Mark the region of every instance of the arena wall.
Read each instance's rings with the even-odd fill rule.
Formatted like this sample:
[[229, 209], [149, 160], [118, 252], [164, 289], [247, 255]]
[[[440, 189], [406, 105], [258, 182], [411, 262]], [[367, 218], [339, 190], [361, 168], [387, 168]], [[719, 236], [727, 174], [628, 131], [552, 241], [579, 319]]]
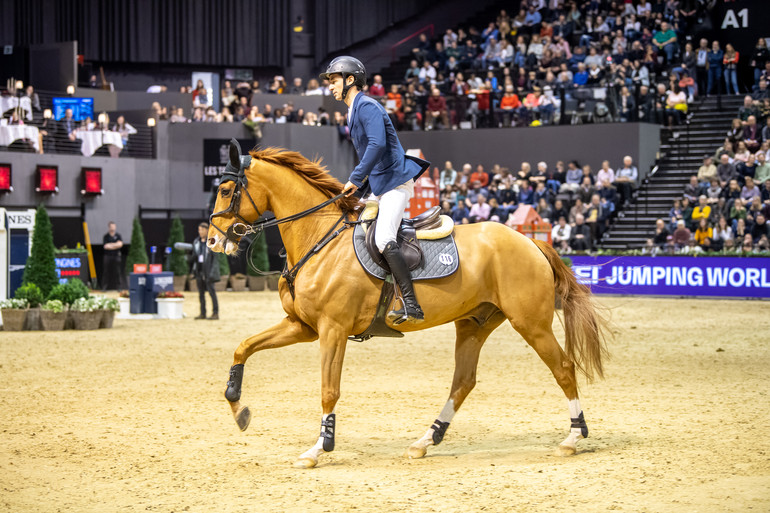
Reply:
[[[85, 203], [86, 222], [100, 228], [109, 219], [115, 220], [122, 229], [123, 237], [130, 237], [129, 228], [138, 207], [165, 209], [203, 209], [209, 194], [203, 191], [202, 148], [204, 139], [253, 138], [241, 124], [192, 123], [188, 124], [171, 124], [160, 121], [155, 131], [158, 158], [154, 160], [4, 152], [0, 153], [0, 161], [12, 164], [14, 192], [0, 196], [0, 206], [13, 210], [33, 207], [42, 201], [52, 209], [51, 215], [55, 218], [68, 208], [67, 216], [78, 215], [81, 203]], [[558, 160], [576, 159], [597, 169], [605, 157], [616, 167], [624, 155], [631, 155], [638, 164], [641, 175], [650, 169], [658, 149], [658, 126], [626, 123], [620, 124], [545, 127], [503, 130], [487, 129], [434, 132], [403, 132], [399, 134], [405, 148], [419, 148], [433, 165], [442, 168], [444, 160], [451, 160], [458, 168], [465, 162], [490, 166], [494, 163], [517, 169], [521, 161], [545, 161], [552, 165]], [[333, 175], [344, 182], [357, 160], [352, 145], [341, 137], [336, 127], [310, 127], [297, 124], [264, 126], [261, 145], [294, 149], [309, 157], [321, 156]], [[39, 164], [59, 165], [60, 192], [45, 197], [34, 191], [35, 167]], [[80, 167], [102, 167], [105, 193], [101, 196], [83, 197], [80, 192]]]

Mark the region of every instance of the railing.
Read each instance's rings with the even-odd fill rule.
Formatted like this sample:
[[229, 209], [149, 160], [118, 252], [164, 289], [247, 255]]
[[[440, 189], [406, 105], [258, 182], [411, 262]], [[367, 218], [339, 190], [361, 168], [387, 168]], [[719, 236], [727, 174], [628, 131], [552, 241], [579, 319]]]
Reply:
[[[505, 122], [521, 126], [536, 120], [545, 123], [558, 124], [609, 123], [622, 121], [617, 93], [614, 86], [582, 87], [575, 89], [558, 88], [555, 92], [554, 99], [559, 101], [559, 108], [555, 104], [552, 110], [540, 108], [528, 109], [522, 106], [511, 111], [502, 111], [499, 106], [504, 93], [500, 91], [492, 91], [485, 93], [476, 92], [463, 95], [448, 93], [444, 95], [451, 127], [466, 128], [460, 123], [469, 122], [471, 127], [498, 127], [505, 117]], [[428, 96], [403, 94], [402, 100], [403, 123], [396, 123], [397, 130], [413, 130], [425, 128]], [[483, 94], [488, 94], [488, 107], [483, 109], [478, 107], [479, 97]], [[522, 103], [530, 91], [519, 88], [516, 92]], [[602, 104], [607, 107], [602, 116], [596, 113], [596, 107]], [[387, 106], [387, 97], [373, 97]], [[403, 108], [410, 104], [414, 110], [407, 112]], [[402, 118], [400, 114], [393, 113], [392, 117]], [[624, 121], [635, 121], [634, 117]]]
[[[26, 110], [18, 108], [10, 109], [0, 114], [7, 114], [0, 129], [0, 150], [33, 153], [69, 154], [87, 156], [110, 156], [116, 158], [139, 158], [152, 159], [156, 157], [155, 133], [154, 128], [146, 125], [148, 117], [142, 116], [141, 123], [134, 120], [127, 120], [137, 132], [129, 135], [125, 145], [119, 133], [111, 130], [121, 112], [111, 112], [112, 119], [107, 122], [107, 112], [95, 113], [90, 127], [81, 122], [74, 122], [76, 129], [70, 136], [63, 128], [62, 122], [52, 119], [53, 97], [65, 97], [66, 94], [47, 91], [38, 91], [39, 106]], [[13, 111], [19, 114], [23, 124], [15, 124], [8, 119]], [[101, 130], [99, 120], [104, 120], [103, 125], [106, 129]]]
[[390, 47], [391, 59], [391, 63], [396, 61], [396, 52], [398, 48], [405, 43], [425, 32], [429, 30], [430, 32], [430, 37], [433, 38], [434, 36], [434, 24], [430, 24], [421, 28], [415, 32], [397, 42]]
[[149, 218], [158, 219], [156, 218], [171, 219], [173, 215], [178, 215], [182, 218], [190, 218], [203, 220], [208, 218], [208, 213], [206, 208], [166, 208], [144, 207], [140, 204], [138, 207], [138, 216], [140, 220]]

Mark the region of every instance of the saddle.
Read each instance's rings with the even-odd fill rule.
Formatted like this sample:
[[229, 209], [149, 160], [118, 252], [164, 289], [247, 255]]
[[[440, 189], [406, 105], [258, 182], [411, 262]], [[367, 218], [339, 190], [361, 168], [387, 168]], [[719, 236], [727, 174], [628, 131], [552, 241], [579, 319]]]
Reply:
[[[420, 238], [434, 240], [450, 235], [454, 227], [453, 222], [446, 216], [440, 216], [440, 206], [436, 206], [413, 218], [403, 220], [397, 234], [397, 242], [408, 268], [412, 271], [424, 265], [424, 254], [419, 243]], [[364, 222], [364, 226], [369, 225], [366, 229], [365, 242], [368, 253], [376, 264], [389, 271], [388, 265], [375, 244], [375, 233], [377, 220], [378, 206], [377, 202], [369, 202], [361, 215], [360, 220]]]
[[[396, 238], [410, 270], [413, 280], [428, 280], [444, 278], [456, 272], [459, 267], [459, 256], [453, 235], [454, 224], [451, 218], [440, 214], [440, 207], [435, 207], [414, 218], [403, 220]], [[395, 286], [387, 264], [376, 246], [374, 239], [378, 206], [377, 202], [369, 202], [359, 218], [360, 223], [355, 226], [353, 237], [354, 251], [359, 262], [369, 275], [383, 281], [377, 309], [370, 325], [365, 331], [357, 335], [349, 337], [349, 340], [361, 342], [376, 336], [383, 337], [403, 337], [402, 333], [388, 326], [386, 320], [386, 313], [390, 310], [395, 296]]]

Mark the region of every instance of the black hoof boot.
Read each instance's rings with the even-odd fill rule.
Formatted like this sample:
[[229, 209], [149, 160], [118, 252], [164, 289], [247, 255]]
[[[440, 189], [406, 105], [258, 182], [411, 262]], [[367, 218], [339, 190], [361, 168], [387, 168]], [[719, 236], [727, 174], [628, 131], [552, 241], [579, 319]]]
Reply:
[[230, 402], [235, 402], [239, 400], [241, 395], [241, 390], [244, 368], [243, 364], [232, 365], [230, 372], [230, 376], [225, 393], [225, 398]]
[[335, 446], [336, 415], [334, 413], [327, 415], [326, 420], [323, 420], [321, 424], [321, 431], [320, 435], [323, 439], [323, 448], [325, 452], [330, 452], [334, 450]]

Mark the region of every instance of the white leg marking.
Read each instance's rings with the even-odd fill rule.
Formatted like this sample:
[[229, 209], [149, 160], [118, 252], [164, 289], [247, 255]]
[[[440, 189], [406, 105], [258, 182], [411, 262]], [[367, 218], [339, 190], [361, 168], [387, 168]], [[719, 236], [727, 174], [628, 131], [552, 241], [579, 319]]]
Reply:
[[[435, 430], [431, 426], [422, 437], [410, 446], [407, 452], [409, 458], [420, 458], [425, 455], [429, 446], [434, 445], [433, 436]], [[438, 421], [450, 423], [456, 412], [454, 405], [454, 401], [451, 399], [446, 403], [438, 417]]]
[[446, 403], [438, 417], [438, 420], [445, 422], [451, 422], [456, 412], [454, 405], [454, 401], [450, 398]]
[[[569, 434], [565, 440], [560, 444], [559, 448], [560, 454], [565, 455], [575, 454], [576, 450], [576, 444], [578, 440], [583, 439], [582, 431], [580, 427], [572, 427]], [[568, 406], [570, 418], [578, 418], [582, 412], [582, 409], [580, 405], [579, 399], [576, 398], [568, 401]]]
[[[312, 468], [317, 464], [319, 456], [325, 452], [323, 448], [324, 438], [320, 435], [316, 443], [316, 444], [300, 456], [295, 466], [305, 468]], [[322, 417], [322, 421], [326, 421], [329, 414], [324, 414]], [[336, 426], [335, 428], [335, 435], [336, 433]]]

